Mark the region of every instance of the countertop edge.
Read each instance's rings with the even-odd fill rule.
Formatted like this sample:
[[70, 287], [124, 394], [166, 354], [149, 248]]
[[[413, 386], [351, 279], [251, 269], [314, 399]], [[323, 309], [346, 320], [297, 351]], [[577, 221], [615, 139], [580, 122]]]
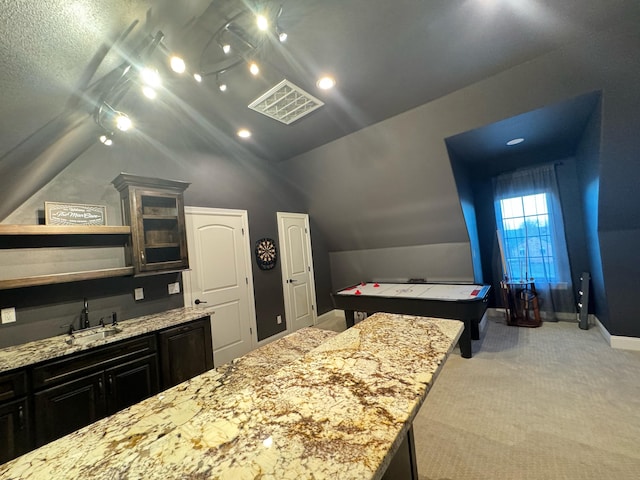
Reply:
[[68, 345], [65, 341], [70, 335], [60, 335], [0, 349], [0, 374], [5, 374], [20, 369], [30, 367], [39, 363], [63, 357], [143, 335], [155, 332], [195, 320], [215, 313], [212, 308], [182, 307], [166, 311], [125, 320], [118, 322], [118, 327], [123, 330], [115, 335], [86, 344]]

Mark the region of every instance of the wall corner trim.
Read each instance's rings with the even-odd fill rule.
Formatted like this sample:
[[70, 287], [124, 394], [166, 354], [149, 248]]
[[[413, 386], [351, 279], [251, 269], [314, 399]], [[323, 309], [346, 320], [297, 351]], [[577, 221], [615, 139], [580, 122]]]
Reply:
[[594, 315], [593, 317], [598, 328], [599, 328], [600, 332], [611, 348], [625, 350], [640, 351], [640, 338], [635, 337], [631, 337], [611, 335], [604, 325], [600, 322], [598, 318]]

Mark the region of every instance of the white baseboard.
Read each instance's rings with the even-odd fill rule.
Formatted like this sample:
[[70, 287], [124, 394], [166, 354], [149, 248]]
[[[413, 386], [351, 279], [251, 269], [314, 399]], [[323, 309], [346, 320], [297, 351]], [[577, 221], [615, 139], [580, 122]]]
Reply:
[[600, 322], [598, 318], [594, 315], [593, 317], [596, 325], [604, 338], [611, 347], [615, 349], [631, 350], [636, 351], [640, 351], [640, 338], [635, 337], [631, 337], [611, 335], [604, 325]]

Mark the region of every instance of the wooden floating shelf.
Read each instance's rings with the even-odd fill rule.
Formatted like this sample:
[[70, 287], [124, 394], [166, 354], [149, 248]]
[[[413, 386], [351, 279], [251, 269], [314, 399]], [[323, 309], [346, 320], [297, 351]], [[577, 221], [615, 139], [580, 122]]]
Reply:
[[4, 280], [0, 280], [0, 289], [7, 289], [47, 285], [97, 279], [128, 276], [134, 275], [134, 267], [119, 267], [113, 268], [87, 271], [66, 273], [41, 275]]
[[127, 235], [131, 234], [131, 226], [83, 226], [51, 225], [18, 225], [0, 224], [0, 235], [14, 235], [18, 236], [33, 235]]

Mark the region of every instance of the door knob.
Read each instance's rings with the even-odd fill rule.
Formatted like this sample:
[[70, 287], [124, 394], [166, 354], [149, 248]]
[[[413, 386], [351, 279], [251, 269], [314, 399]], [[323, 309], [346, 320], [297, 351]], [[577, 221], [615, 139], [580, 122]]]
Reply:
[[299, 280], [292, 279], [288, 279], [288, 283], [294, 283], [298, 281]]
[[205, 304], [209, 302], [205, 301], [201, 301], [200, 299], [196, 299], [194, 303], [197, 305], [202, 304], [200, 303]]

